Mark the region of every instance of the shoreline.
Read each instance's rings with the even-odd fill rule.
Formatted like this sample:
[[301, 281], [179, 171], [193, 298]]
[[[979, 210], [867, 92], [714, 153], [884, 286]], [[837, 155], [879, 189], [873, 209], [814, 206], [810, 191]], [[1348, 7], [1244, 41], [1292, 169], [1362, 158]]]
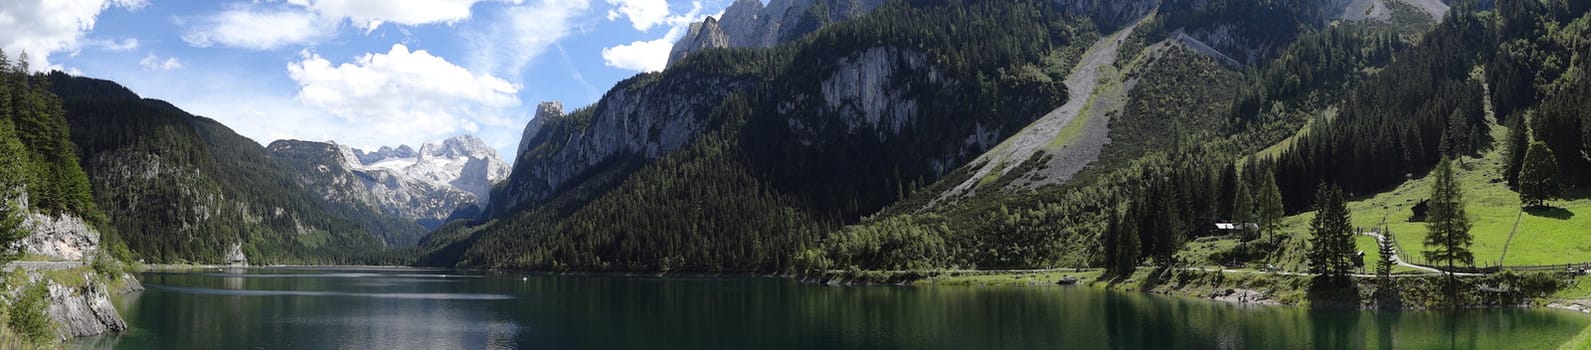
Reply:
[[[149, 264], [136, 267], [136, 272], [181, 272], [217, 269], [325, 269], [459, 271], [503, 273], [544, 276], [572, 276], [646, 278], [757, 278], [784, 279], [807, 284], [840, 287], [1072, 287], [1095, 288], [1119, 292], [1190, 298], [1222, 303], [1335, 310], [1382, 310], [1415, 311], [1445, 308], [1434, 303], [1429, 294], [1412, 294], [1390, 308], [1363, 291], [1375, 283], [1373, 278], [1355, 277], [1354, 295], [1329, 295], [1322, 297], [1307, 297], [1308, 288], [1299, 288], [1308, 277], [1300, 274], [1253, 271], [1233, 271], [1190, 268], [1175, 270], [1170, 273], [1160, 270], [1142, 269], [1130, 277], [1105, 280], [1101, 268], [1064, 268], [1016, 270], [867, 271], [829, 271], [817, 274], [786, 274], [750, 272], [628, 272], [606, 271], [562, 271], [472, 268], [457, 268], [387, 265], [296, 265]], [[1506, 298], [1514, 302], [1487, 302], [1470, 304], [1459, 309], [1548, 309], [1591, 314], [1591, 300], [1556, 298], [1545, 296], [1519, 296]], [[1437, 274], [1395, 274], [1397, 280], [1446, 278]], [[1484, 276], [1459, 276], [1464, 283], [1500, 278], [1494, 275]], [[1075, 278], [1074, 284], [1060, 284], [1064, 278]], [[1147, 276], [1151, 271], [1159, 271], [1157, 277]]]

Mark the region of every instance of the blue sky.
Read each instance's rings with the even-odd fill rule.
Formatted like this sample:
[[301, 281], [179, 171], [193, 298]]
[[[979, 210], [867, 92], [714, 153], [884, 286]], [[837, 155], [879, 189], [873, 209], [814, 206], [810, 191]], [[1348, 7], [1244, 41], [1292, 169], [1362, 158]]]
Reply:
[[616, 82], [641, 72], [663, 68], [669, 45], [687, 30], [689, 23], [721, 12], [732, 0], [240, 0], [212, 1], [130, 0], [5, 0], [0, 7], [0, 45], [12, 59], [26, 50], [34, 70], [56, 69], [79, 75], [117, 81], [145, 97], [166, 100], [190, 112], [219, 120], [241, 134], [265, 145], [276, 139], [331, 140], [361, 148], [418, 144], [461, 134], [477, 134], [511, 162], [521, 131], [540, 101], [559, 100], [569, 109], [592, 104]]

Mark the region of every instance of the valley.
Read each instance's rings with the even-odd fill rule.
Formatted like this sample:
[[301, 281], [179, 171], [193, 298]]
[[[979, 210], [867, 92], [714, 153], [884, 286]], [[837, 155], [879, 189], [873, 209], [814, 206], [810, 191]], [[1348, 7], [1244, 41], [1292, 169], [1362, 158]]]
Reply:
[[[482, 311], [499, 304], [587, 318], [582, 312], [629, 312], [587, 304], [551, 305], [530, 296], [594, 291], [624, 297], [696, 303], [726, 284], [818, 309], [866, 309], [863, 300], [899, 304], [887, 320], [952, 318], [933, 306], [989, 303], [994, 293], [1058, 308], [1032, 314], [1036, 320], [1072, 319], [1049, 311], [1078, 309], [1108, 319], [1103, 329], [1068, 320], [1067, 330], [1110, 333], [1108, 344], [1043, 338], [1045, 345], [1163, 347], [1136, 339], [1150, 330], [1116, 324], [1115, 316], [1166, 322], [1165, 313], [1213, 324], [1235, 305], [1271, 305], [1239, 337], [1248, 346], [1399, 348], [1368, 336], [1398, 334], [1423, 345], [1442, 345], [1434, 319], [1462, 320], [1488, 344], [1539, 331], [1540, 347], [1584, 347], [1586, 314], [1591, 308], [1591, 111], [1591, 5], [1573, 1], [1332, 0], [1328, 1], [1180, 0], [863, 1], [739, 0], [677, 32], [665, 68], [628, 76], [588, 105], [567, 109], [557, 100], [516, 105], [515, 143], [483, 139], [475, 125], [441, 139], [370, 148], [327, 138], [252, 140], [223, 123], [112, 82], [61, 71], [42, 72], [0, 57], [0, 200], [0, 261], [7, 262], [0, 311], [0, 348], [144, 328], [170, 333], [209, 317], [167, 316], [148, 304], [185, 310], [222, 309], [295, 321], [274, 298], [306, 303], [353, 297], [404, 300], [399, 315], [451, 303], [465, 306], [435, 338], [341, 334], [350, 344], [429, 347], [593, 346], [531, 335], [518, 329], [557, 320]], [[146, 335], [106, 338], [106, 347], [307, 346], [248, 325], [244, 342], [196, 335], [174, 344]], [[1309, 341], [1277, 340], [1289, 331], [1260, 324], [1268, 319], [1318, 331]], [[936, 324], [909, 323], [880, 337], [933, 334]], [[815, 347], [867, 347], [816, 326], [794, 324], [840, 341]], [[1222, 337], [1199, 327], [1184, 339], [1204, 345]], [[288, 333], [305, 337], [324, 331], [306, 320]], [[757, 302], [746, 303], [773, 314], [806, 314]], [[383, 312], [354, 302], [331, 312]], [[1541, 326], [1499, 329], [1496, 317]], [[1484, 317], [1457, 312], [1470, 308], [1507, 309]], [[820, 286], [906, 285], [914, 288], [824, 288]], [[647, 303], [644, 313], [689, 311]], [[716, 312], [709, 320], [738, 323], [735, 315]], [[209, 303], [222, 296], [248, 303]], [[421, 325], [387, 323], [388, 330]]]

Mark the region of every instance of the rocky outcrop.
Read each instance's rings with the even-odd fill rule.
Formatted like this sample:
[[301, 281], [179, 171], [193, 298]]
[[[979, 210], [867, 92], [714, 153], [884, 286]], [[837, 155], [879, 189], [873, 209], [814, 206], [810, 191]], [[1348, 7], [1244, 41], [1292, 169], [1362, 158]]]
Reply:
[[352, 149], [355, 156], [352, 160], [357, 160], [356, 164], [371, 163], [384, 159], [401, 158], [415, 158], [417, 153], [413, 149], [406, 145], [401, 145], [396, 148], [385, 146], [380, 147], [376, 152], [367, 153], [362, 150]]
[[546, 121], [561, 118], [565, 115], [562, 103], [555, 101], [549, 101], [538, 104], [536, 112], [533, 118], [527, 124], [523, 132], [516, 154], [516, 159], [523, 156], [532, 144], [533, 139], [541, 130]]
[[241, 243], [232, 243], [223, 259], [223, 262], [228, 265], [235, 266], [246, 266], [249, 264], [246, 256], [242, 249]]
[[62, 340], [72, 338], [124, 332], [128, 327], [108, 299], [109, 295], [105, 285], [93, 280], [92, 276], [85, 276], [92, 282], [80, 287], [65, 286], [54, 281], [48, 281], [48, 306], [45, 313], [55, 322], [57, 332]]
[[39, 255], [60, 260], [79, 260], [93, 256], [100, 246], [100, 233], [86, 224], [81, 218], [68, 215], [51, 216], [36, 213], [28, 215], [24, 225], [31, 229], [31, 234], [18, 242], [25, 254]]
[[[708, 17], [704, 21], [692, 24], [687, 34], [677, 41], [670, 52], [670, 63], [678, 62], [693, 53], [710, 48], [749, 47], [768, 47], [799, 38], [820, 28], [824, 25], [859, 17], [884, 4], [884, 0], [770, 0], [765, 6], [761, 0], [736, 0], [718, 18]], [[1161, 0], [1055, 0], [1066, 12], [1091, 18], [1097, 23], [1109, 27], [1123, 26], [1143, 17], [1159, 5]]]
[[82, 260], [93, 256], [99, 250], [101, 233], [78, 217], [65, 214], [51, 216], [40, 213], [31, 213], [30, 204], [26, 191], [21, 191], [20, 196], [16, 200], [22, 212], [30, 212], [24, 219], [23, 226], [30, 231], [29, 235], [14, 243], [23, 254], [38, 255], [57, 260]]
[[[909, 89], [920, 89], [925, 87], [905, 86], [896, 83], [898, 75], [922, 76], [931, 88], [950, 88], [954, 83], [945, 78], [939, 70], [928, 63], [927, 55], [919, 51], [901, 49], [893, 47], [880, 47], [869, 49], [840, 60], [834, 73], [821, 83], [821, 100], [827, 108], [825, 115], [836, 116], [852, 134], [865, 127], [878, 132], [877, 137], [881, 140], [900, 133], [903, 129], [915, 122], [919, 112], [918, 101], [908, 98]], [[809, 130], [796, 118], [790, 118], [791, 128], [799, 134], [812, 135], [817, 131]], [[798, 97], [790, 100], [782, 108], [787, 110], [803, 98]], [[808, 144], [816, 140], [802, 140]]]
[[372, 153], [331, 142], [284, 140], [273, 142], [267, 149], [285, 165], [296, 170], [299, 182], [324, 200], [351, 206], [369, 208], [377, 212], [417, 222], [431, 229], [440, 225], [458, 208], [488, 203], [491, 188], [508, 177], [509, 167], [494, 150], [473, 136], [459, 136], [439, 142], [423, 144], [417, 152], [408, 146], [384, 147]]
[[656, 159], [682, 147], [706, 129], [707, 116], [731, 93], [743, 89], [752, 82], [748, 79], [687, 72], [675, 72], [667, 74], [645, 75], [622, 82], [595, 105], [572, 114], [550, 113], [537, 117], [526, 129], [534, 134], [523, 141], [512, 175], [490, 205], [493, 213], [502, 213], [547, 199], [615, 157], [630, 156], [646, 159]]
[[670, 53], [670, 63], [680, 61], [692, 53], [711, 48], [742, 47], [770, 47], [786, 41], [793, 40], [818, 29], [824, 24], [842, 21], [860, 16], [883, 4], [884, 0], [771, 0], [765, 5], [759, 0], [737, 0], [726, 9], [719, 19], [708, 18], [691, 26], [690, 31], [675, 44]]

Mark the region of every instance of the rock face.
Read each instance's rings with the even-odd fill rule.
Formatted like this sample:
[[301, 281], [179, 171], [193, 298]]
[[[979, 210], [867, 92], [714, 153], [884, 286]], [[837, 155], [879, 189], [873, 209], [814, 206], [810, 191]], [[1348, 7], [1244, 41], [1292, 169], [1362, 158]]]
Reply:
[[622, 82], [594, 106], [566, 116], [549, 109], [527, 124], [526, 133], [513, 172], [503, 189], [491, 203], [492, 213], [501, 213], [546, 199], [618, 156], [656, 159], [682, 147], [704, 130], [707, 117], [727, 95], [749, 85], [751, 80], [696, 73], [677, 73], [664, 75], [646, 75]]
[[[109, 294], [105, 286], [98, 282], [91, 282], [81, 287], [69, 287], [50, 281], [48, 285], [48, 306], [45, 313], [56, 323], [57, 333], [65, 340], [71, 338], [123, 332], [128, 328], [125, 321], [120, 317], [115, 308], [108, 300]], [[93, 281], [92, 275], [86, 278]]]
[[926, 54], [919, 51], [903, 50], [892, 47], [878, 47], [841, 59], [836, 70], [821, 86], [822, 100], [831, 113], [826, 114], [841, 116], [849, 131], [854, 133], [864, 125], [878, 131], [881, 140], [888, 136], [898, 135], [903, 128], [914, 122], [918, 113], [918, 101], [907, 98], [908, 91], [900, 84], [895, 84], [897, 73], [910, 72], [927, 77], [926, 82], [936, 88], [948, 88], [950, 84], [938, 70], [930, 65]]
[[[719, 18], [708, 17], [702, 22], [692, 24], [688, 32], [672, 47], [669, 60], [671, 64], [702, 50], [710, 48], [749, 47], [767, 47], [795, 39], [817, 30], [826, 24], [843, 21], [861, 16], [883, 4], [885, 0], [770, 0], [765, 6], [761, 0], [737, 0], [727, 8]], [[1096, 23], [1110, 27], [1120, 27], [1143, 17], [1160, 4], [1160, 0], [1055, 0], [1065, 11], [1092, 18]]]
[[228, 249], [228, 251], [223, 260], [227, 265], [242, 266], [247, 266], [247, 258], [242, 249], [241, 243], [233, 243]]
[[30, 229], [30, 235], [15, 243], [22, 253], [43, 256], [58, 260], [80, 260], [92, 256], [99, 250], [101, 233], [88, 225], [80, 218], [65, 214], [54, 216], [37, 213], [31, 213], [27, 195], [24, 190], [17, 200], [24, 212], [30, 212], [24, 220], [23, 227]]
[[82, 219], [67, 215], [53, 217], [35, 213], [28, 216], [24, 225], [31, 228], [31, 234], [19, 242], [24, 253], [44, 256], [60, 260], [79, 260], [93, 256], [100, 246], [100, 233], [87, 225]]
[[766, 6], [759, 0], [738, 0], [727, 8], [720, 18], [716, 19], [710, 17], [702, 22], [693, 24], [688, 34], [676, 42], [670, 53], [670, 63], [677, 62], [695, 52], [709, 48], [744, 47], [767, 47], [798, 38], [819, 28], [825, 24], [846, 20], [860, 16], [883, 4], [884, 0], [770, 0]]
[[534, 118], [528, 122], [523, 132], [516, 154], [516, 159], [524, 154], [531, 145], [531, 141], [541, 130], [544, 124], [548, 120], [552, 120], [564, 117], [563, 106], [561, 102], [553, 101], [547, 101], [539, 104]]
[[494, 150], [473, 136], [459, 136], [439, 142], [426, 143], [417, 151], [407, 146], [383, 147], [372, 153], [333, 143], [291, 140], [274, 141], [267, 150], [290, 167], [296, 168], [299, 182], [326, 201], [376, 209], [379, 212], [417, 222], [428, 228], [439, 226], [458, 208], [489, 203], [491, 187], [509, 177], [509, 167]]

